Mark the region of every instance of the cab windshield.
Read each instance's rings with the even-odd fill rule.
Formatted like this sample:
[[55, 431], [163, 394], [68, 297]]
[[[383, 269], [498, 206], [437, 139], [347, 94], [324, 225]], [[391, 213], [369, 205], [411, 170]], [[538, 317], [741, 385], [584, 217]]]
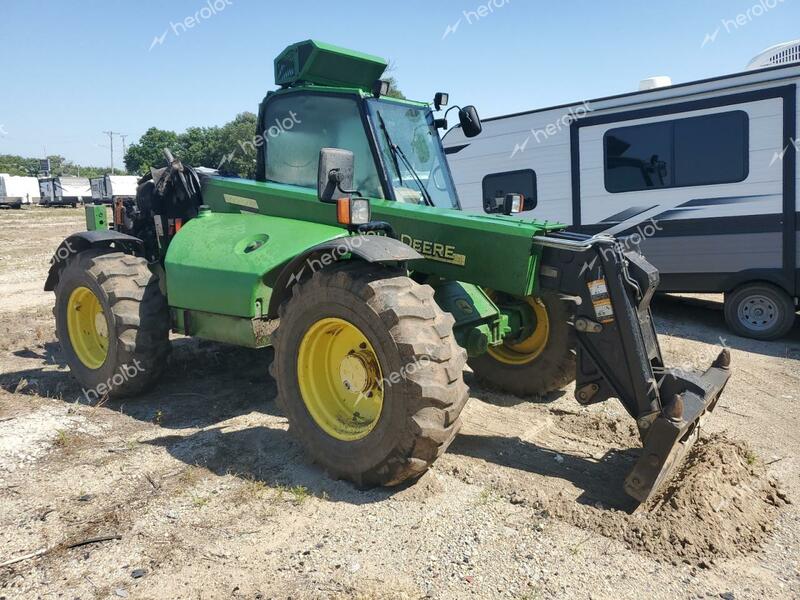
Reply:
[[430, 110], [424, 107], [416, 107], [385, 100], [367, 100], [367, 107], [382, 161], [386, 170], [388, 183], [393, 188], [395, 199], [400, 202], [419, 204], [429, 204], [444, 208], [458, 208], [457, 196], [446, 164], [446, 160]]

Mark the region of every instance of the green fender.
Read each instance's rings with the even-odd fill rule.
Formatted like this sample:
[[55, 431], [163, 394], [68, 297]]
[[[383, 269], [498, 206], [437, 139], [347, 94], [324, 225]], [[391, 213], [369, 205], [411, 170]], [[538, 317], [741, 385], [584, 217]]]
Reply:
[[419, 261], [423, 256], [404, 243], [388, 237], [373, 235], [351, 235], [341, 227], [251, 213], [202, 213], [186, 224], [171, 241], [165, 260], [168, 302], [171, 307], [191, 311], [249, 318], [274, 317], [281, 302], [289, 295], [293, 284], [312, 273], [350, 255], [372, 263]]
[[276, 279], [281, 273], [281, 267], [311, 247], [348, 235], [343, 228], [251, 213], [203, 213], [189, 221], [172, 239], [165, 260], [168, 304], [175, 308], [249, 318], [266, 317]]

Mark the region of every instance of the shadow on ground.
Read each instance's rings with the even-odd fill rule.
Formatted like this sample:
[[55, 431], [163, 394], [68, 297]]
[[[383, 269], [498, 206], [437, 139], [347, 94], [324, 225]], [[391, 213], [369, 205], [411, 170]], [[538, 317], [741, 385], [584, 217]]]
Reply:
[[518, 438], [478, 435], [460, 434], [447, 452], [477, 459], [507, 468], [528, 472], [550, 478], [557, 478], [567, 481], [581, 491], [577, 499], [580, 503], [617, 509], [630, 512], [639, 505], [623, 491], [624, 479], [639, 457], [640, 449], [610, 450], [599, 460], [595, 460], [552, 450]]
[[737, 336], [728, 329], [723, 316], [722, 303], [710, 300], [665, 294], [658, 294], [652, 304], [655, 321], [659, 334], [665, 334], [715, 345], [724, 345], [730, 348], [774, 357], [800, 360], [800, 319], [797, 320], [793, 329], [786, 337], [773, 341], [760, 341]]
[[184, 338], [172, 341], [172, 352], [163, 376], [152, 390], [134, 398], [111, 400], [98, 397], [93, 391], [83, 389], [72, 376], [64, 363], [57, 343], [49, 342], [34, 351], [28, 348], [14, 352], [16, 356], [34, 361], [35, 367], [0, 375], [0, 387], [10, 392], [58, 399], [64, 402], [95, 406], [100, 404], [109, 409], [123, 413], [140, 421], [151, 422], [173, 429], [208, 427], [240, 415], [255, 411], [275, 415], [274, 400], [277, 387], [267, 371], [273, 355], [271, 349], [255, 350]]
[[295, 439], [285, 429], [257, 426], [245, 429], [229, 430], [219, 427], [202, 430], [187, 436], [169, 435], [150, 440], [144, 443], [164, 448], [169, 454], [187, 464], [204, 468], [219, 476], [232, 475], [246, 480], [261, 482], [270, 487], [303, 488], [313, 495], [333, 501], [360, 505], [383, 501], [407, 488], [411, 483], [392, 488], [378, 488], [360, 489], [349, 482], [331, 478], [325, 471], [311, 462]]

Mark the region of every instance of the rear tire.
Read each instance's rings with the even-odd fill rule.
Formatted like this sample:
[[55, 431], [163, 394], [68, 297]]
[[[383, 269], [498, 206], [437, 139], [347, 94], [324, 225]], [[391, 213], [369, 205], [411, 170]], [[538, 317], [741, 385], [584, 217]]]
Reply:
[[792, 298], [782, 289], [770, 283], [760, 282], [742, 285], [731, 292], [725, 294], [724, 313], [726, 322], [731, 330], [738, 335], [759, 340], [773, 340], [783, 337], [791, 331], [796, 317], [796, 308]]
[[[355, 261], [314, 273], [310, 279], [294, 287], [292, 297], [280, 307], [280, 324], [273, 337], [275, 355], [270, 370], [277, 383], [279, 405], [289, 420], [290, 429], [299, 439], [308, 454], [335, 477], [347, 479], [361, 486], [394, 485], [423, 474], [451, 443], [461, 426], [460, 413], [469, 395], [462, 375], [467, 353], [457, 345], [452, 330], [454, 319], [435, 304], [432, 287], [418, 284], [400, 272]], [[363, 409], [344, 373], [346, 360], [363, 353], [368, 351], [373, 383], [380, 378], [380, 386], [359, 383], [358, 394], [368, 393], [373, 403], [380, 393], [380, 407], [370, 412]], [[339, 361], [328, 343], [342, 332], [337, 327], [352, 329], [365, 340]], [[307, 343], [325, 323], [334, 323], [319, 340], [321, 361], [313, 364], [315, 354], [307, 354]], [[318, 408], [319, 403], [327, 403], [337, 418], [328, 421]], [[309, 383], [321, 370], [327, 373], [316, 388]], [[372, 415], [367, 423], [356, 407]], [[319, 390], [332, 390], [331, 394], [313, 394]], [[355, 407], [347, 412], [348, 401]]]
[[[166, 299], [160, 290], [158, 277], [149, 269], [145, 259], [123, 253], [89, 249], [71, 258], [61, 274], [56, 290], [55, 314], [57, 335], [70, 370], [83, 387], [85, 398], [95, 400], [107, 396], [115, 398], [139, 394], [156, 382], [163, 370], [170, 349], [169, 338], [170, 321]], [[81, 316], [93, 308], [95, 314], [93, 319]]]
[[564, 301], [553, 292], [545, 292], [537, 298], [546, 313], [548, 331], [546, 344], [536, 357], [526, 362], [512, 364], [508, 357], [504, 361], [500, 352], [489, 352], [469, 359], [469, 364], [478, 379], [488, 388], [521, 397], [540, 396], [564, 387], [575, 380], [576, 372], [575, 335], [573, 326], [569, 322], [571, 316]]

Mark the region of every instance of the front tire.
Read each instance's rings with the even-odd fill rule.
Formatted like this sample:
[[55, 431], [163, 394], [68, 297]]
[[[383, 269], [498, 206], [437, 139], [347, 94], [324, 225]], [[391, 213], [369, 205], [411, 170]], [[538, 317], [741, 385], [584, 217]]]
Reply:
[[731, 292], [725, 294], [724, 309], [725, 321], [733, 332], [741, 336], [761, 340], [774, 340], [782, 337], [790, 332], [795, 322], [796, 308], [792, 299], [784, 290], [770, 283], [761, 282], [742, 285]]
[[467, 354], [456, 343], [452, 330], [454, 320], [434, 303], [432, 287], [417, 284], [401, 272], [353, 262], [316, 272], [310, 279], [294, 287], [292, 297], [280, 307], [280, 324], [273, 337], [275, 355], [270, 370], [277, 383], [279, 404], [289, 421], [290, 429], [299, 439], [308, 454], [334, 476], [347, 479], [361, 486], [394, 485], [423, 474], [451, 443], [460, 428], [460, 413], [469, 395], [462, 374]]
[[117, 252], [89, 250], [72, 257], [62, 272], [56, 290], [55, 314], [57, 335], [70, 370], [83, 387], [87, 399], [98, 400], [106, 396], [114, 398], [136, 395], [148, 389], [159, 377], [164, 367], [170, 347], [168, 339], [170, 324], [166, 299], [160, 290], [157, 276], [151, 272], [145, 259]]
[[469, 364], [478, 379], [489, 388], [521, 397], [540, 396], [561, 388], [575, 380], [576, 372], [575, 336], [573, 328], [569, 321], [571, 317], [566, 304], [554, 292], [544, 292], [540, 296], [525, 298], [533, 309], [537, 319], [536, 329], [527, 339], [515, 344], [507, 343], [495, 348], [490, 348], [487, 353], [469, 359]]

